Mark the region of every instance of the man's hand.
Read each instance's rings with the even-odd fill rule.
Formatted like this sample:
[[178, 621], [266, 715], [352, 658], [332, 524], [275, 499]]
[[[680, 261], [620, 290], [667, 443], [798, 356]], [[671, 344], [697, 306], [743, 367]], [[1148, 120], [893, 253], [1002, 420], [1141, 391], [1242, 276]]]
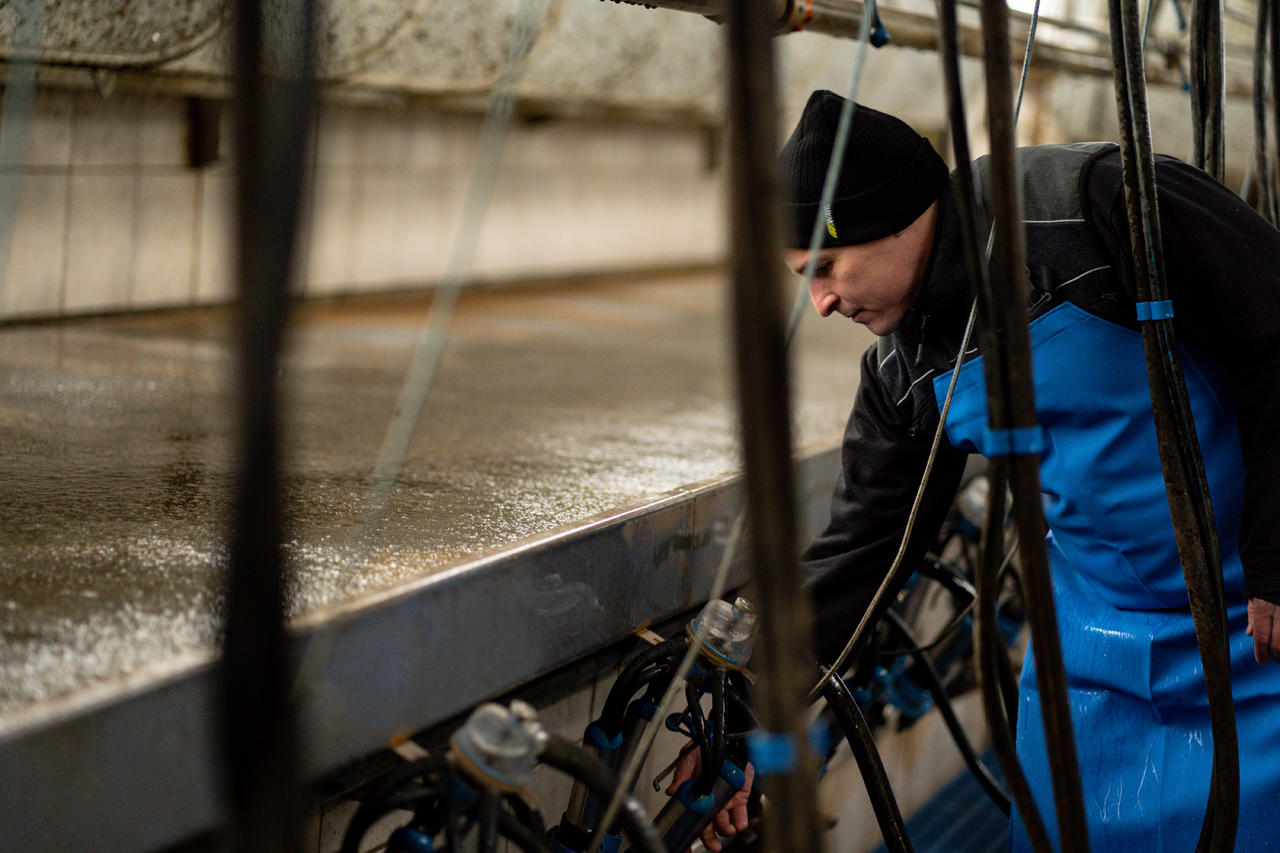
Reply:
[[[748, 762], [745, 768], [745, 784], [727, 803], [702, 832], [701, 838], [707, 850], [716, 853], [721, 850], [721, 843], [718, 836], [728, 837], [746, 829], [748, 825], [747, 802], [752, 788], [754, 773], [754, 767]], [[701, 770], [701, 750], [696, 748], [685, 754], [674, 771], [673, 780], [666, 790], [668, 796], [674, 795], [682, 783], [699, 775]]]
[[1246, 630], [1247, 635], [1253, 637], [1255, 659], [1259, 665], [1266, 665], [1272, 658], [1280, 662], [1280, 606], [1259, 598], [1250, 598], [1247, 607], [1248, 622]]

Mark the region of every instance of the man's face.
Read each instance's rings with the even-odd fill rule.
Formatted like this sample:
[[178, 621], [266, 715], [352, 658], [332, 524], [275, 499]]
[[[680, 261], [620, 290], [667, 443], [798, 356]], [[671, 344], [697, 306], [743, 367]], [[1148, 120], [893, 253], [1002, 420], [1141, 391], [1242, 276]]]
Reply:
[[[867, 243], [843, 247], [825, 248], [819, 251], [814, 277], [809, 287], [810, 298], [821, 317], [838, 314], [864, 325], [876, 335], [883, 336], [895, 330], [912, 303], [928, 263], [937, 216], [938, 202], [934, 203], [904, 231]], [[810, 253], [804, 249], [787, 249], [784, 256], [787, 267], [802, 277]]]

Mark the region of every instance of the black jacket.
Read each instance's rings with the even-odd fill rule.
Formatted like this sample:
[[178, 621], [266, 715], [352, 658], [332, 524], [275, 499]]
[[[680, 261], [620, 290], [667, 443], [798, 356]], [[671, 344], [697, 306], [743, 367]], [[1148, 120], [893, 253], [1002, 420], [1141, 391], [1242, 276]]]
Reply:
[[[842, 473], [834, 491], [829, 524], [804, 553], [805, 573], [814, 597], [819, 651], [829, 659], [839, 650], [880, 584], [896, 553], [938, 422], [938, 406], [931, 379], [952, 369], [973, 295], [965, 273], [954, 194], [943, 196], [931, 258], [921, 287], [900, 326], [863, 354], [861, 383], [842, 443]], [[1156, 171], [1168, 288], [1174, 304], [1177, 341], [1217, 361], [1232, 378], [1246, 475], [1240, 533], [1240, 550], [1249, 594], [1280, 604], [1280, 502], [1273, 493], [1280, 470], [1280, 450], [1271, 439], [1280, 421], [1280, 233], [1235, 195], [1197, 169], [1171, 157], [1158, 157]], [[1027, 245], [1029, 319], [1065, 301], [1112, 322], [1134, 328], [1135, 293], [1118, 147], [1111, 145], [1021, 148]], [[905, 559], [917, 561], [933, 541], [956, 493], [966, 460], [944, 437]], [[975, 162], [980, 198], [985, 198], [986, 162]]]

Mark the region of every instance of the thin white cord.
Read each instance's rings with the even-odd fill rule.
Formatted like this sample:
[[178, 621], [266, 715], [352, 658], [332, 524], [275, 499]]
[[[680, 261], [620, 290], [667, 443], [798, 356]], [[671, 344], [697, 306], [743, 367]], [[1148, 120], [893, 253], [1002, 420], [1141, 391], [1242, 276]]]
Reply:
[[33, 112], [36, 86], [38, 40], [45, 4], [39, 0], [24, 0], [16, 4], [19, 22], [12, 42], [20, 54], [23, 47], [30, 47], [30, 57], [9, 61], [4, 81], [3, 110], [0, 116], [0, 195], [0, 298], [4, 291], [4, 268], [21, 200], [23, 177], [22, 168], [27, 158], [30, 119]]
[[[877, 609], [888, 590], [896, 582], [931, 474], [945, 428], [946, 420], [959, 376], [963, 355], [967, 350], [977, 311], [976, 297], [971, 306], [965, 331], [960, 345], [928, 459], [894, 560], [850, 638], [829, 671], [840, 672], [868, 627], [871, 615]], [[1030, 25], [1015, 107], [1014, 124], [1016, 129], [1033, 48], [1040, 3], [1036, 0]], [[994, 243], [995, 224], [993, 221], [986, 248], [986, 256], [989, 261]], [[823, 678], [810, 690], [808, 696], [811, 701], [819, 695], [825, 683]]]
[[[694, 643], [682, 659], [660, 702], [658, 711], [645, 725], [637, 748], [621, 774], [618, 786], [608, 805], [590, 846], [589, 853], [599, 853], [605, 837], [604, 829], [612, 824], [643, 763], [646, 759], [659, 730], [658, 721], [664, 720], [672, 705], [683, 693], [686, 677], [697, 656], [697, 647]], [[819, 213], [830, 204], [843, 162], [845, 149], [855, 110], [855, 100], [861, 81], [870, 35], [870, 15], [863, 14], [847, 96], [842, 106], [832, 153], [825, 175]], [[821, 245], [825, 226], [824, 216], [817, 215], [814, 221], [802, 285], [798, 289], [786, 329], [786, 344], [789, 348], [803, 316], [809, 285], [815, 272], [818, 249]], [[709, 600], [715, 600], [723, 595], [745, 523], [745, 509], [736, 516], [731, 535], [714, 576]]]
[[[517, 10], [504, 68], [497, 80], [481, 133], [479, 151], [440, 286], [432, 302], [426, 326], [418, 340], [392, 418], [388, 424], [374, 474], [374, 482], [365, 504], [357, 539], [360, 548], [367, 549], [382, 522], [388, 503], [401, 474], [407, 451], [438, 369], [455, 307], [471, 264], [501, 157], [514, 106], [514, 87], [524, 72], [527, 60], [538, 33], [546, 20], [547, 0], [524, 0]], [[333, 650], [337, 632], [321, 632], [306, 644], [293, 685], [294, 695], [318, 679]]]

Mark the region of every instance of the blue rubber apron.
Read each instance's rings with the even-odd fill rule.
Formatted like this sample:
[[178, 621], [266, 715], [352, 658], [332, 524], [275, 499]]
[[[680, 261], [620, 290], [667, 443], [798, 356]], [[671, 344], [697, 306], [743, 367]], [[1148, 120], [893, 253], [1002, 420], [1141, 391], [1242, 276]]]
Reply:
[[[1212, 747], [1205, 686], [1159, 462], [1140, 334], [1063, 303], [1031, 323], [1036, 411], [1044, 433], [1041, 473], [1048, 546], [1092, 851], [1194, 851], [1204, 814], [1211, 768]], [[1237, 543], [1244, 473], [1231, 402], [1223, 398], [1185, 349], [1183, 363], [1219, 529], [1231, 634], [1232, 672], [1241, 759], [1241, 799], [1237, 851], [1280, 850], [1280, 670], [1253, 663], [1251, 639], [1245, 636], [1246, 604]], [[1038, 805], [1056, 845], [1057, 831], [1033, 657], [1028, 653], [1022, 673], [1017, 738], [1019, 753]], [[986, 416], [982, 360], [976, 359], [963, 365], [946, 425], [949, 441], [958, 448], [980, 452]], [[1013, 822], [1013, 850], [1031, 849], [1016, 813]], [[944, 400], [951, 373], [935, 378], [937, 400]]]

